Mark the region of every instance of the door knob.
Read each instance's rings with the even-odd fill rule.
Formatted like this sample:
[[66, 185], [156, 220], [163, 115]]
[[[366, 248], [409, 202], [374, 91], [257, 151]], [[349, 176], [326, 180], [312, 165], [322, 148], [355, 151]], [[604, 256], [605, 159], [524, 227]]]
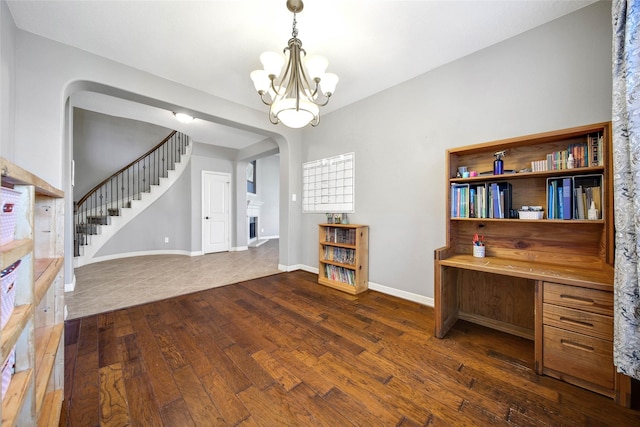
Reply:
[[208, 216], [204, 218], [208, 220], [210, 218]]

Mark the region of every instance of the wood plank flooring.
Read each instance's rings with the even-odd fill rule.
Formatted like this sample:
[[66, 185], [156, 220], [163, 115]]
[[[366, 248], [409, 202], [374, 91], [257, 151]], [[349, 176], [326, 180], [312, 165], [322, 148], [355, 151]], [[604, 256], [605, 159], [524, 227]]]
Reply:
[[306, 272], [285, 273], [66, 322], [65, 344], [65, 397], [61, 425], [75, 426], [409, 426], [440, 425], [579, 426], [640, 426], [640, 412], [619, 407], [610, 399], [533, 372], [533, 342], [460, 321], [444, 340], [433, 338], [433, 309], [373, 291], [355, 297], [316, 284], [317, 276]]

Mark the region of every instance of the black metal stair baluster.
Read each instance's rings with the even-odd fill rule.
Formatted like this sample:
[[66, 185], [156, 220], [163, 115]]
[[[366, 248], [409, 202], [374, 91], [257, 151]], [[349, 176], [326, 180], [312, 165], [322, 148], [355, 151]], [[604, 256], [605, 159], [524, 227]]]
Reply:
[[159, 181], [157, 178], [157, 163], [155, 160], [155, 150], [151, 155], [151, 163], [153, 166], [153, 178], [154, 184], [159, 185]]
[[106, 225], [109, 221], [109, 217], [120, 215], [120, 209], [131, 207], [132, 200], [141, 200], [143, 192], [151, 192], [151, 185], [160, 185], [160, 178], [168, 178], [168, 171], [176, 169], [176, 163], [181, 161], [189, 142], [188, 136], [174, 130], [170, 135], [140, 158], [115, 173], [80, 199], [79, 203], [75, 204], [74, 220], [75, 231], [74, 255], [84, 254], [83, 246], [90, 244], [91, 235], [97, 234], [97, 225]]
[[140, 195], [142, 190], [141, 188], [141, 184], [142, 180], [141, 173], [140, 168], [141, 170], [141, 164], [139, 161], [137, 164], [137, 172], [136, 176], [137, 180], [137, 185], [136, 200], [140, 200]]

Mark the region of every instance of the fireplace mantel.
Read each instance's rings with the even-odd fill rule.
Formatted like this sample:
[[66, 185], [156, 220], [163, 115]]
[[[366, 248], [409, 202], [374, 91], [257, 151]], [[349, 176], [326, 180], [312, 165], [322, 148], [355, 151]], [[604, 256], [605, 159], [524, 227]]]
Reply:
[[264, 202], [256, 200], [252, 200], [250, 199], [247, 203], [247, 217], [259, 217], [261, 208], [264, 203]]

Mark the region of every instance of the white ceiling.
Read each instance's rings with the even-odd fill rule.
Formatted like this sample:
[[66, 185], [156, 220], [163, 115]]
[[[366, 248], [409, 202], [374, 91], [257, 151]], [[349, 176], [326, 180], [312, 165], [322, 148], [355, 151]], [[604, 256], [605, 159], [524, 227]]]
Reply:
[[[286, 9], [286, 0], [128, 1], [38, 1], [20, 0], [7, 2], [18, 28], [25, 30], [255, 109], [267, 111], [252, 87], [249, 72], [260, 67], [259, 56], [265, 50], [282, 50], [291, 36], [292, 14]], [[472, 0], [468, 1], [452, 0], [439, 1], [427, 0], [305, 0], [303, 12], [297, 15], [298, 36], [307, 52], [321, 54], [329, 59], [329, 70], [341, 78], [328, 106], [323, 108], [321, 114], [333, 111], [450, 62], [591, 4], [596, 0]]]

